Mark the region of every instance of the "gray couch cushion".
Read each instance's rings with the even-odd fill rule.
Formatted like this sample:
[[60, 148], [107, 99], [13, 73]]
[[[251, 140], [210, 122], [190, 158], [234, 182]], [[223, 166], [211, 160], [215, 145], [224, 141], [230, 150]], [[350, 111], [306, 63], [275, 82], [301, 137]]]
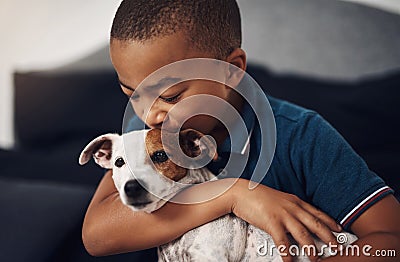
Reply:
[[352, 80], [373, 74], [378, 74], [400, 68], [400, 15], [353, 3], [333, 0], [238, 0], [242, 15], [243, 25], [243, 46], [247, 53], [250, 61], [256, 62], [268, 67], [272, 71], [310, 76], [327, 79], [344, 80]]

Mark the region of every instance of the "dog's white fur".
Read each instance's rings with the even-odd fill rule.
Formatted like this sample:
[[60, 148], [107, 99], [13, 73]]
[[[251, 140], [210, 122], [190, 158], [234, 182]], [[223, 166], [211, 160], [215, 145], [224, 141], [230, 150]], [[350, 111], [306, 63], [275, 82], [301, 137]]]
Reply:
[[[136, 211], [152, 212], [164, 205], [166, 201], [178, 193], [183, 187], [177, 187], [175, 182], [160, 173], [156, 165], [149, 164], [148, 149], [147, 143], [156, 143], [156, 141], [146, 140], [149, 130], [142, 130], [128, 133], [121, 136], [114, 134], [108, 134], [100, 136], [88, 144], [82, 152], [78, 162], [83, 165], [91, 159], [91, 155], [99, 166], [113, 170], [113, 180], [123, 203]], [[192, 230], [177, 239], [158, 248], [159, 261], [282, 261], [270, 235], [238, 218], [229, 214]], [[132, 204], [124, 189], [127, 182], [137, 179], [147, 184], [147, 189], [154, 194], [145, 194], [146, 203], [137, 205]], [[207, 168], [193, 170], [188, 169], [183, 177], [178, 180], [181, 184], [194, 184], [217, 179]], [[117, 159], [123, 159], [126, 163], [129, 156], [129, 165], [116, 166]], [[305, 254], [296, 257], [296, 261], [310, 261]], [[357, 238], [353, 235], [345, 233], [349, 240], [347, 244], [354, 242]], [[323, 243], [315, 238], [316, 246], [320, 249]], [[192, 141], [194, 146], [199, 146], [198, 136], [196, 141]], [[323, 256], [329, 256], [327, 248]], [[175, 165], [170, 161], [168, 165]], [[259, 255], [260, 251], [266, 255]], [[166, 170], [176, 170], [172, 168]]]

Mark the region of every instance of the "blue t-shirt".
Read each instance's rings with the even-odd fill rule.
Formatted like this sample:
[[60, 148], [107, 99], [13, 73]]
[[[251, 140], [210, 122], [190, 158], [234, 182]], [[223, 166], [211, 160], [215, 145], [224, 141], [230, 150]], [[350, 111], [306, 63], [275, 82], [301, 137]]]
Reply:
[[273, 111], [276, 123], [277, 135], [276, 151], [270, 168], [262, 183], [279, 190], [296, 195], [305, 201], [322, 210], [333, 218], [343, 226], [348, 231], [351, 224], [357, 218], [369, 207], [388, 194], [394, 192], [385, 185], [384, 181], [369, 169], [365, 162], [333, 127], [317, 113], [278, 99], [268, 97]]
[[[268, 96], [276, 124], [276, 150], [270, 168], [261, 183], [272, 188], [295, 195], [325, 212], [342, 225], [345, 230], [350, 231], [350, 227], [353, 221], [372, 205], [394, 191], [386, 186], [383, 180], [370, 170], [366, 164], [335, 129], [316, 112], [308, 110], [285, 101]], [[261, 134], [259, 125], [254, 116], [250, 106], [246, 103], [241, 113], [247, 127], [252, 130], [250, 138], [249, 157], [246, 167], [241, 177], [249, 180], [260, 153]], [[143, 128], [143, 123], [138, 117], [133, 117], [128, 126], [127, 130], [132, 130]], [[230, 142], [225, 141], [217, 151], [223, 158], [230, 149]]]

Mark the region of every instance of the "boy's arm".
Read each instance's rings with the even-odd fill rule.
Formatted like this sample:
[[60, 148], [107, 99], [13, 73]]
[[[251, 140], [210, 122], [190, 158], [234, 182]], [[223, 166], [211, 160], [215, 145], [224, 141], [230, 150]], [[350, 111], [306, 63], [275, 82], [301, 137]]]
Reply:
[[[112, 180], [112, 172], [108, 171], [102, 180], [88, 208], [83, 225], [82, 236], [86, 248], [90, 254], [98, 256], [133, 251], [157, 246], [173, 240], [190, 230], [232, 211], [238, 216], [259, 227], [272, 235], [277, 244], [289, 244], [286, 232], [290, 232], [300, 244], [313, 244], [309, 231], [316, 233], [324, 242], [336, 241], [330, 230], [338, 230], [334, 221], [326, 215], [294, 196], [260, 185], [255, 190], [248, 190], [248, 181], [240, 179], [225, 193], [209, 201], [198, 204], [180, 204], [168, 203], [158, 210], [150, 214], [142, 212], [135, 212], [123, 205]], [[224, 179], [194, 186], [183, 191], [176, 197], [188, 199], [205, 192], [220, 191], [233, 181], [229, 179]], [[286, 262], [290, 258], [284, 258]]]
[[353, 251], [348, 248], [348, 253], [345, 249], [342, 256], [338, 256], [327, 259], [327, 261], [398, 261], [400, 253], [400, 225], [399, 221], [400, 217], [400, 204], [393, 195], [388, 195], [365, 211], [358, 219], [353, 222], [351, 229], [359, 238], [353, 245], [358, 245], [359, 255], [351, 256]]
[[219, 217], [230, 212], [230, 206], [228, 196], [224, 194], [212, 201], [194, 205], [180, 205], [172, 203], [167, 203], [160, 209], [150, 214], [143, 212], [134, 212], [128, 207], [122, 204], [112, 179], [112, 171], [107, 171], [97, 189], [86, 212], [82, 230], [82, 236], [85, 247], [89, 253], [96, 256], [100, 256], [134, 251], [148, 248], [160, 245], [171, 241], [193, 228]]

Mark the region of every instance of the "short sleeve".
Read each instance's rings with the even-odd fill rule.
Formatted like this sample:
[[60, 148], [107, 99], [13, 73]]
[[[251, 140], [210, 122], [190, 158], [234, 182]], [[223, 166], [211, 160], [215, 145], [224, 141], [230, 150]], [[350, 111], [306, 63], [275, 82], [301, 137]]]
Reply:
[[393, 190], [386, 186], [383, 180], [368, 168], [364, 160], [358, 155], [338, 132], [326, 121], [321, 116], [314, 112], [308, 112], [297, 122], [297, 127], [292, 134], [292, 141], [290, 149], [291, 158], [294, 159], [293, 166], [298, 174], [300, 174], [304, 180], [306, 195], [313, 205], [321, 209], [332, 217], [343, 226], [344, 229], [349, 231], [352, 223], [367, 209], [385, 196], [393, 192]]

